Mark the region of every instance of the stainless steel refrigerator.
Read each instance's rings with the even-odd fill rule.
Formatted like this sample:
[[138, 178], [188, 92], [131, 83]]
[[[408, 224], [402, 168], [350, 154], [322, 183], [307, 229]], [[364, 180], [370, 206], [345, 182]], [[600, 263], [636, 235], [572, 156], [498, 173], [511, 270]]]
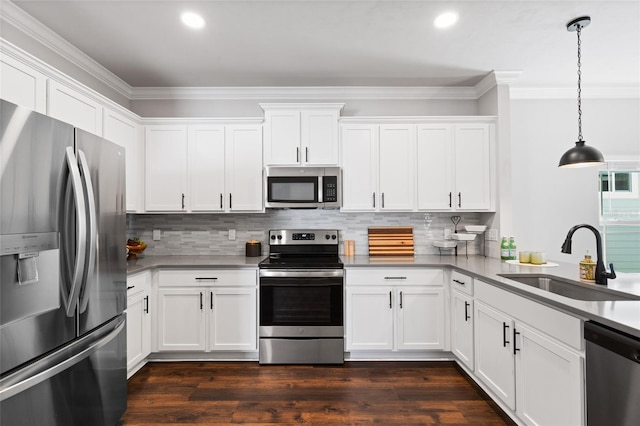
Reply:
[[0, 425], [113, 425], [118, 423], [126, 408], [126, 330], [125, 326], [126, 286], [125, 188], [124, 149], [115, 144], [48, 117], [0, 100], [0, 421]]

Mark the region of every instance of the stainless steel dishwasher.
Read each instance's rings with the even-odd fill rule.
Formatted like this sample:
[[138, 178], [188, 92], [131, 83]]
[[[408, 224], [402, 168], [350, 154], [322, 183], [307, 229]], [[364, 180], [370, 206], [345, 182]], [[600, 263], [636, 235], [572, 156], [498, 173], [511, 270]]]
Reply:
[[614, 425], [619, 426], [638, 426], [640, 417], [640, 339], [593, 322], [585, 322], [584, 333], [586, 341], [586, 383], [587, 405], [587, 422], [588, 426]]

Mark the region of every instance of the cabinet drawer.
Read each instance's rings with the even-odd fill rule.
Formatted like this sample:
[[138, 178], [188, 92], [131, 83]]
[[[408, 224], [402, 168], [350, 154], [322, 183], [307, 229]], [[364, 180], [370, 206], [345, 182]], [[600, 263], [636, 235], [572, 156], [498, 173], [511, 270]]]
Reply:
[[519, 320], [556, 339], [579, 350], [583, 350], [582, 327], [582, 320], [505, 290], [479, 280], [475, 280], [475, 294], [476, 298], [498, 309], [517, 320]]
[[160, 287], [201, 286], [257, 286], [257, 270], [253, 269], [200, 269], [198, 270], [161, 270], [158, 274], [158, 283]]
[[150, 290], [151, 283], [150, 276], [150, 272], [145, 271], [127, 277], [127, 297], [129, 298], [143, 292]]
[[454, 270], [451, 274], [451, 288], [462, 292], [467, 294], [471, 296], [473, 295], [473, 278], [469, 276]]
[[444, 274], [442, 269], [404, 268], [360, 268], [356, 269], [348, 269], [346, 272], [346, 284], [349, 285], [439, 285], [444, 285]]

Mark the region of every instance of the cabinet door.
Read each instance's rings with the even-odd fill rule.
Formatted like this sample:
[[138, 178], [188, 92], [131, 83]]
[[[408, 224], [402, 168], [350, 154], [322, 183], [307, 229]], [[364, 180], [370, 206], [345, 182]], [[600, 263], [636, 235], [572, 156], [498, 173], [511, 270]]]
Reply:
[[516, 323], [516, 329], [519, 334], [516, 340], [517, 349], [516, 356], [517, 414], [527, 425], [584, 425], [584, 391], [583, 364], [581, 356], [558, 343], [526, 326]]
[[53, 80], [48, 80], [48, 102], [47, 115], [99, 136], [102, 136], [102, 124], [103, 114], [102, 107], [98, 103], [86, 96]]
[[46, 114], [46, 76], [27, 65], [5, 54], [0, 56], [0, 98], [42, 114]]
[[223, 211], [225, 204], [225, 126], [193, 126], [188, 128], [189, 179], [188, 206], [191, 211]]
[[[146, 329], [146, 318], [148, 315], [145, 311], [147, 300], [147, 294], [143, 292], [128, 298], [126, 315], [127, 327], [127, 371], [130, 372], [142, 361], [146, 358], [150, 346], [145, 343], [150, 342], [148, 334], [150, 330]], [[147, 338], [145, 339], [145, 332]]]
[[121, 115], [105, 108], [103, 123], [104, 126], [103, 133], [104, 138], [125, 148], [126, 174], [126, 211], [136, 211], [142, 207], [140, 204], [141, 190], [142, 186], [140, 172], [143, 168], [141, 164], [139, 153], [140, 133], [140, 128], [137, 124]]
[[262, 142], [262, 127], [257, 125], [236, 125], [227, 127], [226, 160], [226, 195], [230, 198], [226, 199], [226, 208], [230, 211], [241, 211], [246, 212], [250, 211], [259, 212], [264, 210], [263, 205]]
[[444, 291], [442, 287], [400, 287], [395, 290], [395, 308], [397, 313], [396, 332], [396, 350], [412, 349], [439, 350], [445, 348]]
[[320, 110], [311, 110], [307, 111], [303, 110], [301, 113], [301, 159], [304, 165], [327, 165], [338, 166], [339, 147], [338, 140], [338, 118], [339, 112], [335, 110], [328, 111]]
[[346, 328], [346, 350], [368, 350], [393, 349], [393, 299], [391, 287], [347, 287], [346, 292]]
[[209, 294], [209, 305], [210, 313], [209, 328], [209, 350], [216, 351], [222, 350], [251, 351], [257, 350], [257, 307], [256, 288], [231, 288], [214, 288]]
[[264, 165], [296, 165], [301, 164], [300, 137], [301, 139], [300, 114], [300, 110], [269, 110], [265, 112], [265, 145]]
[[187, 172], [187, 135], [185, 126], [148, 126], [146, 130], [145, 145], [145, 185], [146, 191], [145, 203], [147, 211], [184, 211], [186, 206]]
[[474, 350], [473, 345], [474, 341], [473, 310], [473, 300], [468, 296], [456, 291], [451, 291], [451, 348], [454, 355], [470, 369], [473, 371], [474, 367]]
[[414, 188], [415, 172], [415, 125], [381, 125], [379, 136], [379, 178], [380, 210], [413, 210], [415, 203]]
[[515, 411], [515, 370], [513, 352], [513, 322], [511, 318], [496, 310], [476, 300], [474, 312], [475, 316], [475, 369], [477, 377], [481, 380], [511, 409]]
[[451, 125], [443, 124], [426, 124], [417, 126], [417, 209], [422, 210], [449, 210], [453, 208], [453, 129]]
[[490, 126], [486, 124], [460, 124], [455, 126], [455, 188], [454, 207], [459, 210], [487, 210], [491, 208], [491, 165]]
[[206, 290], [197, 288], [161, 288], [158, 292], [158, 351], [204, 351], [206, 346], [204, 299], [206, 295]]
[[342, 142], [343, 198], [342, 211], [374, 211], [381, 201], [377, 198], [377, 166], [378, 127], [374, 125], [344, 125], [342, 129]]

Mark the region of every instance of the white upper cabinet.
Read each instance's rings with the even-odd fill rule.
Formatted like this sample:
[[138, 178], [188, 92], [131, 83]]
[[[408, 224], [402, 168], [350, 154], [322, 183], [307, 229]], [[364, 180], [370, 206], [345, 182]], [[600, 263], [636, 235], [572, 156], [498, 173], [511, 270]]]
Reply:
[[29, 109], [46, 115], [46, 84], [47, 80], [45, 75], [8, 55], [2, 54], [0, 57], [0, 98]]
[[417, 205], [419, 210], [435, 210], [480, 211], [494, 209], [492, 171], [494, 167], [492, 156], [492, 125], [485, 123], [469, 123], [457, 123], [424, 124], [418, 125], [417, 134]]
[[48, 102], [47, 115], [67, 123], [98, 136], [102, 136], [103, 107], [97, 102], [85, 95], [58, 82], [53, 80], [48, 80]]
[[187, 173], [187, 126], [155, 125], [146, 127], [145, 138], [145, 205], [147, 211], [186, 211]]
[[414, 209], [415, 199], [415, 124], [342, 124], [343, 203], [342, 211], [410, 211]]
[[170, 125], [146, 126], [146, 211], [221, 212], [263, 212], [262, 179], [262, 127], [258, 124], [213, 124], [184, 126]]
[[192, 211], [224, 211], [225, 201], [225, 126], [219, 125], [206, 126], [189, 126], [188, 131], [189, 171], [189, 206]]
[[456, 210], [491, 210], [491, 166], [492, 162], [491, 155], [491, 145], [490, 124], [457, 124], [455, 128], [455, 194], [454, 201]]
[[265, 110], [264, 143], [264, 166], [336, 166], [339, 162], [338, 124], [339, 113], [344, 104], [259, 104]]
[[229, 212], [259, 212], [264, 211], [262, 162], [262, 125], [233, 125], [227, 127], [226, 160], [226, 192], [229, 196], [227, 206]]
[[140, 152], [141, 130], [141, 126], [122, 115], [108, 109], [104, 109], [103, 130], [103, 137], [108, 140], [117, 144], [125, 148], [126, 172], [126, 210], [130, 212], [134, 212], [142, 209], [141, 197], [142, 179], [141, 170], [143, 170]]

